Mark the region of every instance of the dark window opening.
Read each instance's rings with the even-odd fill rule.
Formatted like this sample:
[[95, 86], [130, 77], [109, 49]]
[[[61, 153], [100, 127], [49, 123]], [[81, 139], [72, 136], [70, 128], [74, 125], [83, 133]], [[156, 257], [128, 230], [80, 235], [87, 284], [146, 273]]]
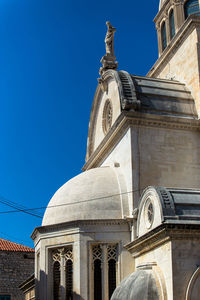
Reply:
[[60, 265], [58, 261], [56, 261], [53, 266], [53, 292], [54, 300], [59, 300], [61, 299], [60, 294]]
[[101, 265], [101, 261], [98, 259], [97, 258], [94, 262], [94, 300], [102, 300], [102, 278]]
[[73, 298], [73, 262], [71, 260], [67, 260], [66, 265], [66, 300], [72, 300]]
[[167, 39], [166, 30], [166, 26], [165, 21], [162, 25], [161, 29], [161, 33], [162, 45], [162, 52], [167, 46]]
[[172, 39], [174, 37], [175, 33], [175, 25], [174, 16], [174, 12], [175, 11], [171, 10], [169, 17], [170, 32], [170, 39]]
[[0, 300], [11, 300], [11, 296], [9, 295], [0, 295]]
[[111, 297], [116, 287], [116, 261], [114, 259], [110, 259], [108, 263], [108, 274], [109, 290], [109, 299], [111, 299]]
[[199, 15], [200, 17], [199, 1], [197, 0], [190, 0], [186, 2], [184, 6], [185, 19], [187, 19], [188, 16], [194, 14]]

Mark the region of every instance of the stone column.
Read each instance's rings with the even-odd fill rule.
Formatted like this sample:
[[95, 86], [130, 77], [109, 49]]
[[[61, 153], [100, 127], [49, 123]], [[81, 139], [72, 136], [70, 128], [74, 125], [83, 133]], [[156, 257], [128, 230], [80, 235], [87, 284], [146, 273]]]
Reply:
[[170, 30], [169, 23], [169, 19], [168, 15], [164, 16], [166, 17], [165, 22], [166, 26], [166, 30], [167, 42], [167, 47], [169, 44], [171, 39], [170, 38]]
[[102, 245], [102, 300], [108, 300], [108, 271], [107, 254], [107, 245], [103, 244], [105, 245]]
[[64, 250], [63, 248], [61, 254], [60, 269], [60, 280], [61, 296], [61, 300], [65, 300], [65, 291], [66, 293], [65, 286], [65, 261], [64, 254]]
[[161, 32], [160, 25], [158, 24], [156, 24], [157, 35], [158, 45], [158, 51], [159, 57], [161, 55], [162, 51], [162, 47], [161, 36]]
[[184, 5], [181, 0], [174, 0], [174, 10], [175, 24], [176, 34], [177, 32], [184, 22], [185, 20], [184, 9]]
[[[78, 240], [74, 242], [73, 249], [73, 293], [74, 291], [73, 299], [75, 300], [79, 300], [81, 299], [80, 288], [80, 275], [81, 271], [80, 260], [81, 253], [80, 255], [80, 241]], [[86, 283], [87, 285], [87, 282]]]

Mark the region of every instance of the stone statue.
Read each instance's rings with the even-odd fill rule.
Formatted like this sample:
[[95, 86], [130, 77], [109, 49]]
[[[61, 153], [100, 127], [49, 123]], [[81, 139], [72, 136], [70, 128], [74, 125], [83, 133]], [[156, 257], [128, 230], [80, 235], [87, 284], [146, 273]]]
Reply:
[[105, 71], [109, 69], [116, 70], [118, 66], [118, 62], [117, 64], [116, 59], [114, 52], [114, 35], [116, 31], [116, 30], [111, 24], [108, 20], [106, 23], [107, 27], [107, 31], [105, 39], [106, 53], [107, 54], [103, 56], [101, 60], [101, 62], [103, 66], [100, 68], [99, 72], [101, 76]]
[[106, 55], [110, 56], [115, 57], [114, 52], [114, 33], [116, 32], [116, 28], [113, 27], [109, 21], [107, 21], [106, 24], [108, 28], [107, 33], [105, 38], [106, 50]]

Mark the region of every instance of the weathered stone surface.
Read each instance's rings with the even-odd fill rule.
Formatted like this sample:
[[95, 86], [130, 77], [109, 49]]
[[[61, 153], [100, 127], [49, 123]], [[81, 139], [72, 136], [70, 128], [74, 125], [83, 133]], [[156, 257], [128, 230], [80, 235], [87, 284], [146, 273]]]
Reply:
[[19, 285], [31, 275], [34, 271], [34, 253], [16, 252], [4, 251], [0, 251], [0, 294], [6, 295], [10, 295], [11, 299], [18, 300], [23, 300], [24, 298], [23, 292], [19, 289]]
[[123, 280], [114, 292], [110, 300], [159, 300], [159, 294], [157, 289], [156, 282], [151, 272], [142, 270], [137, 270], [137, 271], [133, 273]]

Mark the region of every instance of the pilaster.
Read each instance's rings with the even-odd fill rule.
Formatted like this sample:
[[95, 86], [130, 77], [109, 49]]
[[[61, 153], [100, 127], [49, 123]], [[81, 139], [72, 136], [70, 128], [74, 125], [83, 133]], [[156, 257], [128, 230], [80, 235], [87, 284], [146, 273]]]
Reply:
[[176, 32], [177, 32], [184, 22], [185, 21], [184, 12], [184, 7], [182, 1], [178, 0], [174, 0], [174, 8], [175, 22], [175, 26]]
[[157, 23], [156, 25], [157, 35], [158, 45], [158, 49], [159, 57], [161, 55], [162, 51], [161, 35], [161, 30], [159, 25]]

